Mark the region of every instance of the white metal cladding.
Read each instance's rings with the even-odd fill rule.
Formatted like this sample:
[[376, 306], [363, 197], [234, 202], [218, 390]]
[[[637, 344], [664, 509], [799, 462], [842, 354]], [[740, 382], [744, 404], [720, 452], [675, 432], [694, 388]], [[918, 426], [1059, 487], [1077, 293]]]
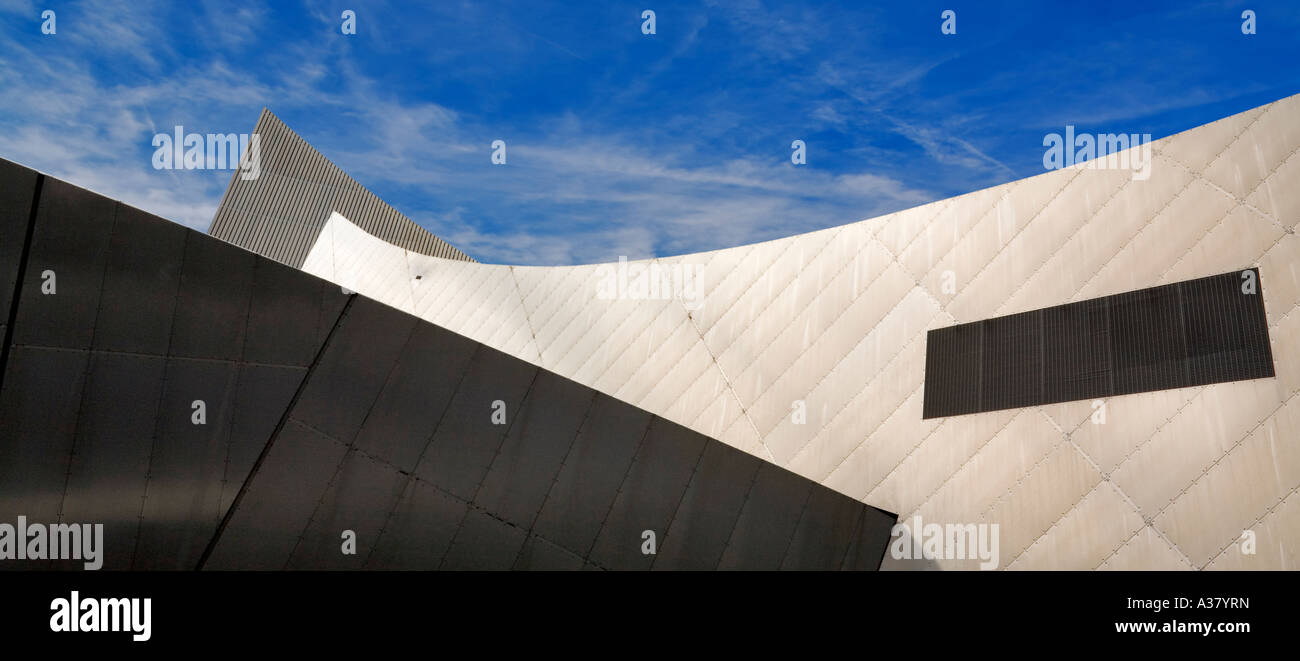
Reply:
[[464, 253], [420, 227], [367, 190], [318, 152], [267, 109], [263, 109], [254, 131], [260, 137], [261, 171], [257, 179], [244, 181], [237, 169], [227, 189], [209, 230], [210, 235], [295, 267], [300, 267], [332, 211], [339, 211], [368, 232], [391, 244], [420, 253], [455, 260], [474, 261]]
[[[1135, 179], [1131, 170], [1090, 169], [1087, 163], [853, 224], [754, 245], [633, 263], [699, 268], [698, 298], [600, 297], [598, 287], [614, 266], [521, 267], [452, 261], [404, 250], [366, 232], [341, 212], [332, 214], [301, 268], [726, 442], [910, 521], [1000, 524], [1000, 566], [1021, 569], [1276, 569], [1300, 567], [1300, 361], [1296, 355], [1300, 294], [1300, 96], [1294, 96], [1157, 141], [1149, 179]], [[1094, 423], [1093, 402], [1083, 401], [922, 420], [925, 338], [930, 329], [1247, 268], [1259, 267], [1277, 377], [1107, 398], [1104, 422]], [[932, 559], [941, 568], [973, 568], [979, 560]], [[1242, 531], [1254, 531], [1256, 554], [1242, 553]], [[797, 425], [793, 411], [803, 401], [807, 421]]]

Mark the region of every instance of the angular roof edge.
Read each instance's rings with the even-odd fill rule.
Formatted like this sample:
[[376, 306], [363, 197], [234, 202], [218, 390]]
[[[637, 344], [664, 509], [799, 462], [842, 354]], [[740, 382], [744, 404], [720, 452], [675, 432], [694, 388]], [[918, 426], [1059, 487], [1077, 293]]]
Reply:
[[260, 168], [255, 178], [245, 181], [237, 168], [209, 228], [212, 236], [297, 268], [301, 267], [332, 212], [336, 211], [370, 233], [394, 245], [426, 255], [461, 261], [475, 261], [465, 253], [419, 226], [356, 181], [291, 129], [268, 109], [263, 107], [253, 133], [258, 136]]

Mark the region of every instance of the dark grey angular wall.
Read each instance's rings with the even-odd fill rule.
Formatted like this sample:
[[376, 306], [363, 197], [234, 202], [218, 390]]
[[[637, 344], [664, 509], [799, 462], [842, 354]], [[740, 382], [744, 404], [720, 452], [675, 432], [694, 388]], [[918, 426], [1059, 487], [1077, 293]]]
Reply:
[[33, 171], [0, 159], [0, 216], [0, 336], [8, 340], [6, 333], [10, 323], [11, 304], [16, 287], [29, 225], [29, 218], [38, 175]]
[[[0, 272], [13, 273], [0, 397], [0, 521], [104, 523], [108, 569], [875, 569], [883, 555], [894, 517], [720, 443], [518, 359], [280, 264], [51, 178], [0, 161], [0, 231], [6, 240]], [[653, 531], [658, 553], [642, 554], [643, 531]], [[192, 402], [205, 402], [206, 424], [194, 424]], [[342, 553], [344, 531], [355, 533], [356, 554]], [[42, 292], [43, 271], [55, 272], [55, 293]], [[0, 567], [27, 570], [33, 563], [2, 561]]]
[[[207, 569], [583, 569], [713, 569], [722, 565], [740, 568], [876, 568], [894, 517], [720, 443], [559, 376], [365, 298], [356, 297], [344, 313], [205, 562]], [[642, 533], [654, 531], [658, 554], [642, 554]], [[355, 533], [356, 555], [341, 553], [344, 531]], [[503, 404], [505, 416], [494, 425], [493, 412]], [[871, 553], [850, 553], [856, 540]]]
[[419, 253], [456, 260], [474, 261], [463, 252], [419, 226], [359, 184], [294, 132], [269, 110], [263, 109], [253, 132], [260, 136], [261, 168], [258, 178], [245, 181], [236, 170], [209, 229], [211, 235], [288, 265], [300, 268], [333, 210], [337, 211], [364, 230], [390, 243]]
[[[192, 569], [347, 300], [337, 287], [53, 178], [44, 178], [27, 251], [27, 264], [13, 300], [14, 327], [6, 351], [0, 402], [0, 516], [11, 523], [20, 513], [32, 521], [105, 523], [106, 569]], [[4, 177], [2, 199], [12, 200], [19, 185], [34, 190], [35, 172], [29, 177]], [[200, 399], [206, 407], [206, 425], [192, 425], [192, 403]], [[54, 291], [42, 290], [46, 270], [53, 273]], [[1, 218], [18, 213], [5, 206]], [[5, 270], [17, 264], [6, 258]]]

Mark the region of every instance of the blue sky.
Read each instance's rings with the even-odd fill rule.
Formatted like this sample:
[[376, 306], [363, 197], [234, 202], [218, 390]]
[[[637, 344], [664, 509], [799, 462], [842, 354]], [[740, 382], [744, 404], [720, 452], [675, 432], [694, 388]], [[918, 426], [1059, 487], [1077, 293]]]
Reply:
[[[1300, 91], [1300, 2], [1275, 1], [1067, 3], [913, 0], [892, 2], [566, 2], [272, 3], [239, 10], [228, 2], [43, 2], [0, 0], [0, 155], [201, 230], [207, 228], [231, 172], [153, 170], [151, 137], [179, 125], [199, 133], [248, 133], [265, 105], [351, 175], [420, 224], [482, 261], [524, 264], [572, 264], [685, 253], [742, 244], [843, 224], [1043, 172], [1043, 136], [1073, 123], [1080, 131], [1166, 136]], [[957, 13], [957, 35], [940, 34], [940, 13], [947, 8]], [[807, 166], [790, 164], [791, 140], [807, 142]], [[1246, 36], [1240, 30], [1243, 9], [1256, 11], [1258, 34]], [[490, 143], [506, 140], [508, 164], [490, 164]], [[357, 35], [339, 33], [344, 9], [357, 12]], [[40, 13], [56, 10], [57, 34], [42, 36]], [[641, 34], [642, 10], [656, 11], [657, 35]]]

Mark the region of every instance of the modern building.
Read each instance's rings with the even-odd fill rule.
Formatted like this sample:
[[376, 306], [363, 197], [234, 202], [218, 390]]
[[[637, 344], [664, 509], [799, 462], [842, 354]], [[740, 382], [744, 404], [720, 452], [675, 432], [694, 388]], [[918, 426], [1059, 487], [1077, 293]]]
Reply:
[[[877, 569], [894, 516], [564, 377], [290, 267], [7, 161], [0, 161], [0, 306], [5, 310], [0, 399], [0, 569], [83, 569], [85, 559], [62, 527], [63, 555], [53, 553], [55, 523], [89, 533], [100, 524], [104, 535], [95, 555], [105, 569]], [[443, 247], [429, 237], [417, 245]]]
[[0, 302], [6, 310], [0, 407], [0, 519], [107, 523], [108, 566], [122, 568], [977, 568], [991, 563], [950, 540], [992, 539], [995, 567], [1018, 569], [1279, 569], [1295, 567], [1300, 547], [1300, 362], [1295, 355], [1300, 323], [1300, 95], [1102, 158], [874, 219], [759, 244], [675, 257], [558, 267], [483, 265], [422, 229], [351, 179], [266, 110], [259, 119], [261, 174], [231, 182], [207, 237], [5, 161], [0, 179]]
[[[998, 524], [1002, 568], [1289, 568], [1300, 566], [1300, 399], [1300, 359], [1296, 355], [1300, 293], [1300, 96], [1294, 96], [1163, 139], [1018, 181], [856, 223], [749, 246], [621, 264], [544, 267], [492, 265], [433, 255], [428, 249], [392, 238], [374, 216], [322, 201], [309, 186], [327, 186], [338, 174], [312, 175], [320, 160], [277, 156], [315, 152], [267, 112], [259, 120], [272, 180], [232, 183], [212, 234], [266, 254], [292, 244], [292, 265], [721, 441], [913, 523], [955, 524]], [[1250, 268], [1257, 283], [1254, 299], [1225, 299]], [[943, 568], [973, 568], [978, 560], [937, 557], [930, 564]], [[282, 242], [272, 238], [295, 224], [312, 228]], [[221, 214], [258, 218], [234, 231]], [[1255, 554], [1242, 553], [1245, 531], [1253, 533]], [[281, 178], [309, 191], [287, 196]]]

